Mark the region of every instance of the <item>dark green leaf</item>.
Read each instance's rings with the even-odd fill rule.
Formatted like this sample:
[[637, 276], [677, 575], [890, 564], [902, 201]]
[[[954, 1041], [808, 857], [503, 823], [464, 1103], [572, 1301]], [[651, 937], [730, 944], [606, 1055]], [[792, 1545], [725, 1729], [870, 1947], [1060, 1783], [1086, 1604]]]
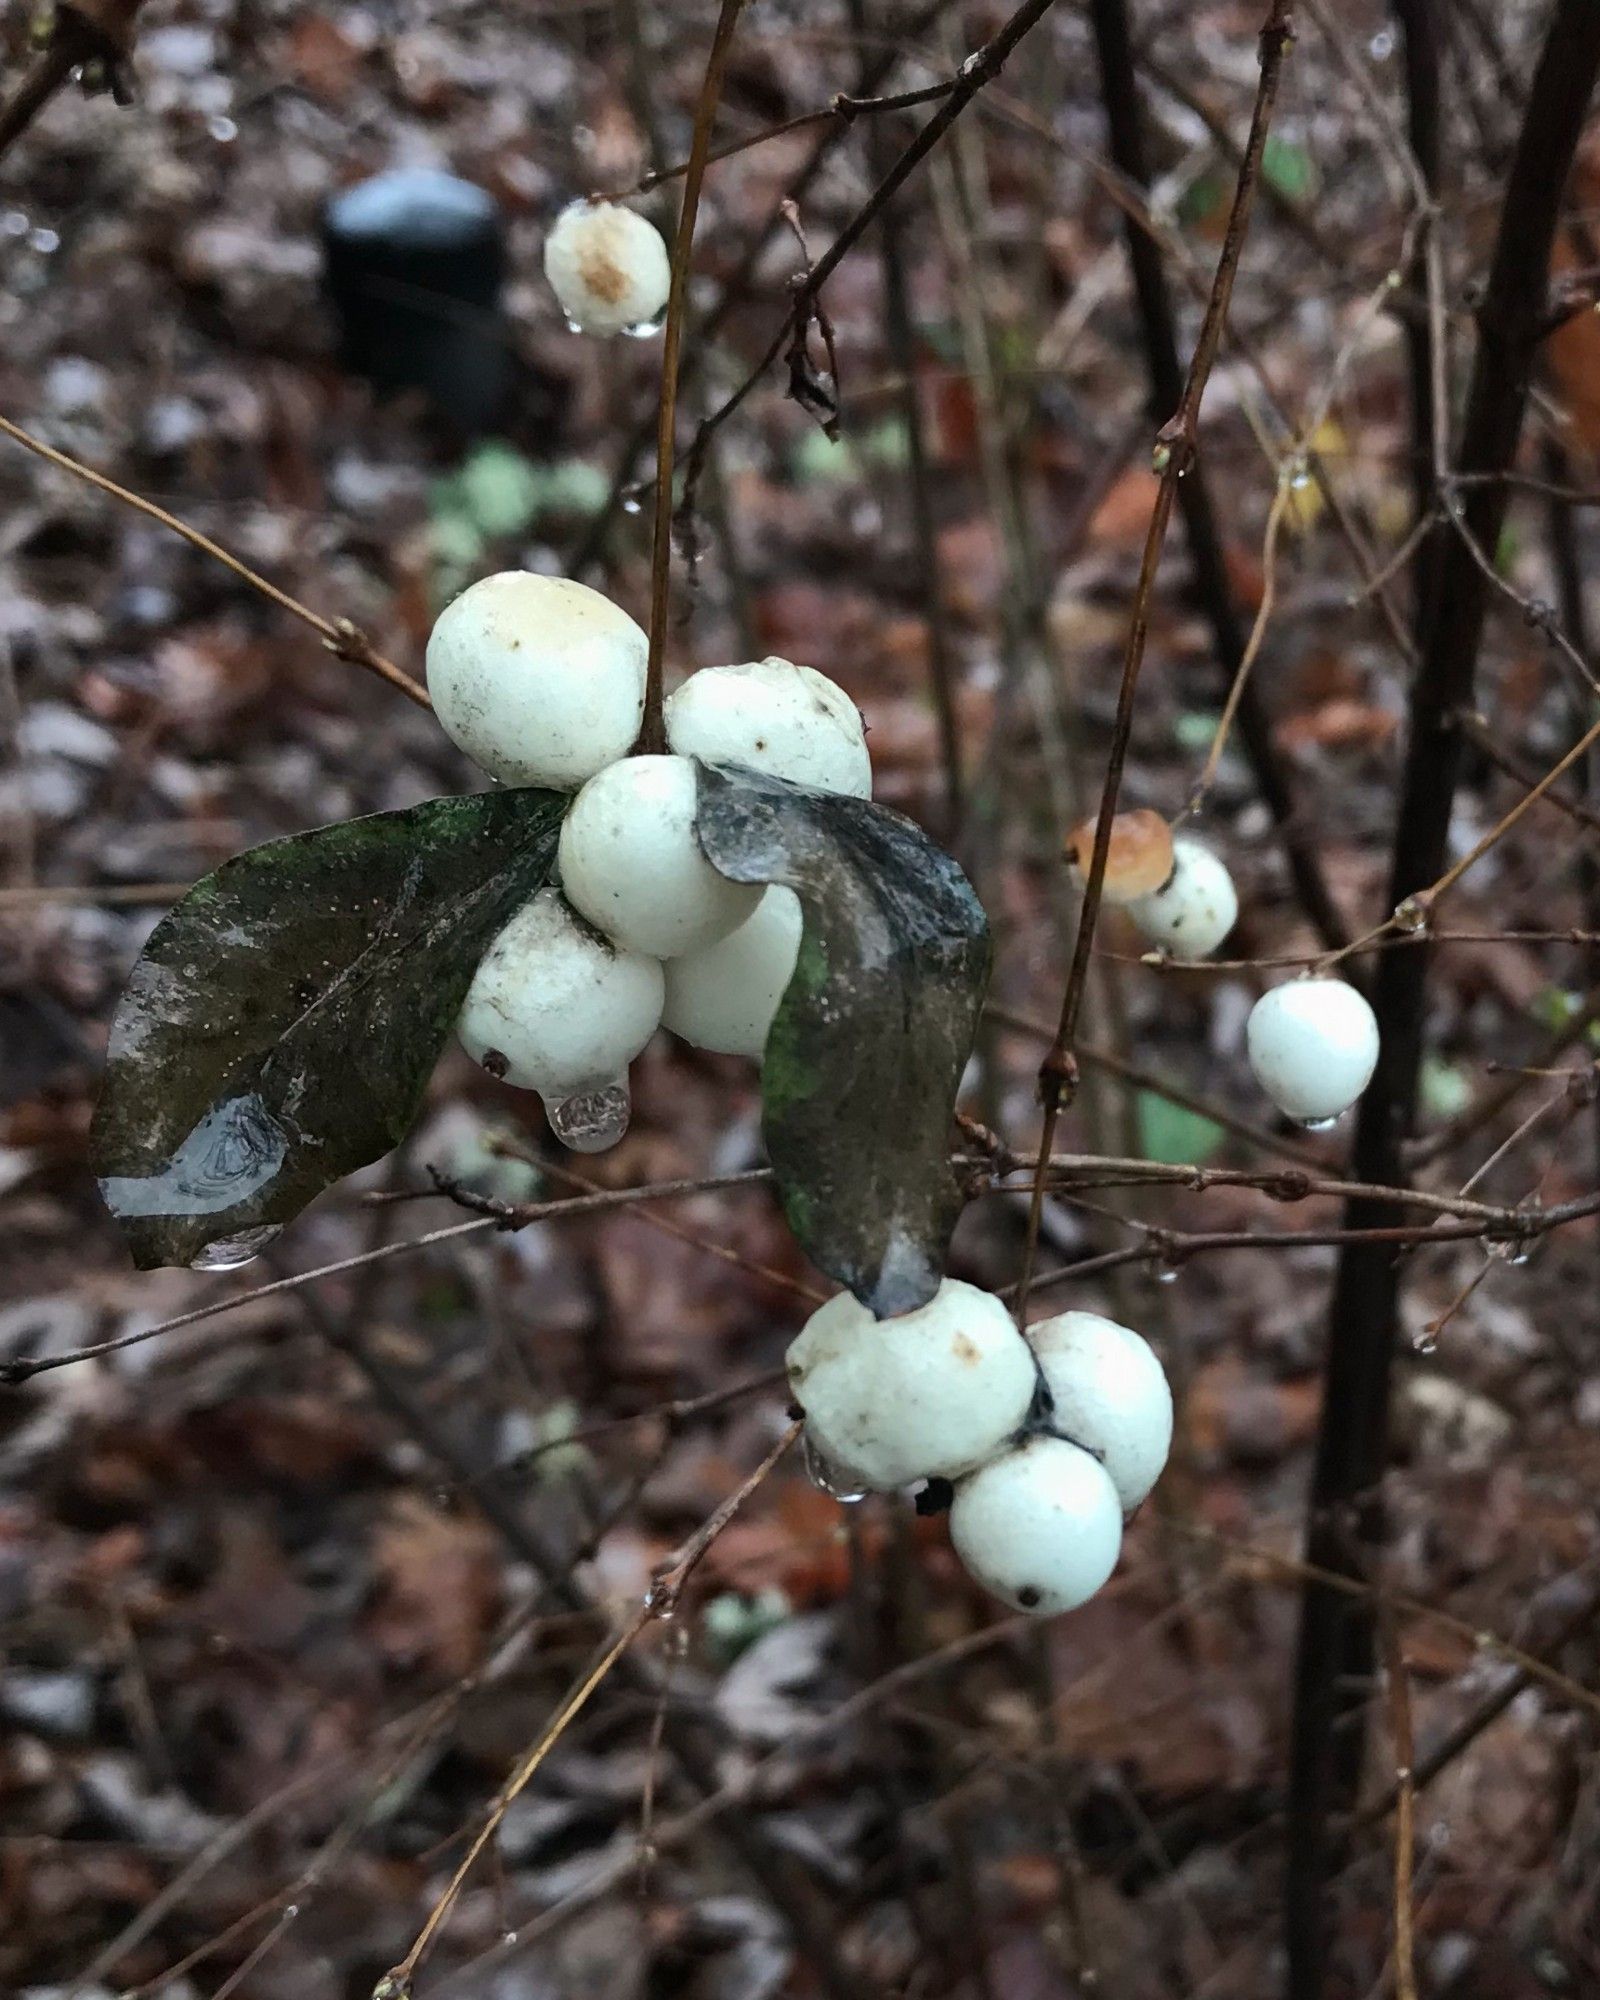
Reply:
[[699, 766], [697, 829], [707, 856], [730, 880], [791, 886], [803, 906], [804, 930], [797, 967], [769, 1034], [763, 1065], [764, 1133], [790, 1226], [813, 1261], [881, 1317], [925, 1304], [937, 1287], [961, 1198], [948, 1165], [955, 1094], [973, 1042], [989, 972], [990, 946], [985, 913], [960, 869], [909, 820], [873, 802], [800, 788], [741, 768]]
[[106, 1074], [93, 1130], [93, 1156], [104, 1198], [123, 1228], [138, 1265], [238, 1262], [333, 1181], [381, 1156], [403, 1137], [480, 958], [499, 928], [547, 880], [566, 799], [540, 790], [507, 790], [433, 801], [268, 843], [240, 855], [198, 883], [154, 930], [112, 1019]]

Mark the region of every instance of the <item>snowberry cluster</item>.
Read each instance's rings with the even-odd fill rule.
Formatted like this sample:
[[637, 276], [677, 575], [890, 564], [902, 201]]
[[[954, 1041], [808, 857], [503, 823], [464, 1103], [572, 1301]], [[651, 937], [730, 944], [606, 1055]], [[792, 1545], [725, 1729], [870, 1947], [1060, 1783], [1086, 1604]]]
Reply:
[[627, 1068], [661, 1023], [700, 1048], [758, 1059], [799, 952], [802, 915], [792, 890], [734, 884], [706, 861], [695, 830], [696, 780], [691, 758], [738, 763], [819, 789], [870, 797], [871, 771], [861, 716], [845, 692], [817, 670], [780, 659], [703, 669], [667, 701], [664, 717], [670, 755], [629, 755], [643, 718], [648, 643], [632, 617], [579, 582], [517, 571], [487, 577], [456, 598], [437, 619], [427, 652], [429, 686], [442, 728], [483, 768], [504, 782], [574, 792], [558, 840], [559, 889], [545, 889], [511, 919], [483, 958], [460, 1015], [459, 1034], [470, 1054], [492, 1073], [544, 1097], [557, 1135], [576, 1150], [601, 1150], [627, 1127]]
[[950, 1535], [972, 1577], [1015, 1608], [1044, 1615], [1080, 1606], [1106, 1583], [1119, 1557], [1124, 1516], [1144, 1501], [1165, 1464], [1172, 1438], [1172, 1398], [1158, 1358], [1139, 1334], [1091, 1312], [1069, 1311], [1020, 1333], [998, 1298], [961, 1280], [945, 1279], [928, 1306], [881, 1322], [847, 1293], [816, 1311], [787, 1352], [791, 1390], [805, 1417], [808, 1450], [825, 1483], [844, 1498], [934, 1480], [954, 1482]]
[[[1265, 1092], [1285, 1115], [1315, 1129], [1331, 1124], [1362, 1096], [1376, 1068], [1380, 1033], [1370, 1005], [1354, 987], [1334, 977], [1302, 977], [1273, 988], [1257, 1001], [1247, 1022], [1246, 1045], [1251, 1068]], [[1174, 834], [1158, 813], [1142, 808], [1114, 818], [1103, 880], [1103, 900], [1123, 906], [1134, 924], [1155, 947], [1187, 957], [1204, 957], [1215, 951], [1232, 929], [1238, 914], [1237, 893], [1226, 865], [1200, 841]], [[1066, 843], [1069, 861], [1085, 877], [1091, 865], [1096, 828], [1092, 819], [1076, 827]]]

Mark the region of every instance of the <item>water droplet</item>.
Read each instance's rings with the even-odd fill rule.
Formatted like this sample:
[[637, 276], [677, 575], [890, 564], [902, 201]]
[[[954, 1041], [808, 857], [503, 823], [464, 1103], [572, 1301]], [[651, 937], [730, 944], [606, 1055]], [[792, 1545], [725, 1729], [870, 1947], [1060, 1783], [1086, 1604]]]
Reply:
[[637, 339], [649, 339], [661, 332], [665, 322], [665, 307], [649, 319], [640, 321], [623, 329], [625, 337]]
[[500, 1942], [503, 1947], [513, 1947], [519, 1942], [519, 1932], [514, 1929], [507, 1929], [502, 1935]]
[[299, 1912], [299, 1904], [291, 1903], [283, 1910], [283, 1917], [285, 1921], [292, 1921], [298, 1918]]
[[1524, 1266], [1530, 1262], [1533, 1252], [1533, 1243], [1528, 1237], [1515, 1237], [1491, 1239], [1486, 1246], [1490, 1257], [1514, 1267]]
[[621, 500], [622, 511], [631, 515], [637, 515], [642, 511], [645, 489], [642, 485], [634, 484], [623, 489]]
[[60, 247], [60, 235], [53, 229], [41, 226], [32, 230], [29, 236], [29, 243], [34, 250], [44, 255], [52, 254]]
[[1176, 1282], [1178, 1277], [1178, 1272], [1175, 1266], [1168, 1264], [1164, 1264], [1157, 1267], [1155, 1271], [1155, 1282], [1164, 1285], [1170, 1285]]
[[599, 1153], [615, 1145], [626, 1133], [631, 1115], [631, 1100], [626, 1077], [617, 1081], [555, 1101], [546, 1100], [546, 1112], [552, 1132], [565, 1147], [577, 1153]]
[[1419, 897], [1407, 897], [1398, 905], [1393, 913], [1392, 921], [1396, 928], [1405, 933], [1412, 934], [1420, 933], [1427, 927], [1429, 916], [1428, 908]]
[[1392, 56], [1395, 46], [1395, 38], [1392, 31], [1386, 28], [1379, 30], [1370, 37], [1368, 46], [1370, 57], [1375, 61], [1381, 62], [1386, 61]]
[[218, 143], [225, 144], [234, 140], [238, 134], [238, 127], [234, 120], [224, 115], [216, 115], [208, 120], [208, 130], [211, 137]]
[[1299, 1121], [1306, 1131], [1316, 1133], [1330, 1131], [1337, 1127], [1341, 1114], [1317, 1118], [1309, 1118]]
[[575, 334], [581, 334], [585, 331], [580, 323], [569, 314], [564, 321], [568, 332]]
[[1419, 1355], [1432, 1355], [1438, 1350], [1437, 1328], [1431, 1323], [1412, 1334], [1412, 1349]]
[[281, 1233], [280, 1225], [266, 1224], [240, 1231], [233, 1235], [216, 1239], [204, 1246], [191, 1261], [191, 1268], [203, 1271], [222, 1271], [238, 1268], [251, 1262]]
[[807, 1476], [819, 1490], [842, 1504], [850, 1505], [860, 1502], [869, 1490], [860, 1480], [859, 1475], [847, 1471], [828, 1457], [814, 1441], [810, 1432], [802, 1433], [803, 1458]]

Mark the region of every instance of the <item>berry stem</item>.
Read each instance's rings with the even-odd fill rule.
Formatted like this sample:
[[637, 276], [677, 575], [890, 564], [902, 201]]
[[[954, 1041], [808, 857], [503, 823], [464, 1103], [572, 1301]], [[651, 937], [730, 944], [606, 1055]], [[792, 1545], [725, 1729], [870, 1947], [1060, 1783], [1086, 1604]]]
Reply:
[[666, 747], [663, 721], [664, 665], [670, 584], [672, 506], [677, 390], [692, 244], [701, 189], [710, 154], [711, 132], [736, 23], [745, 0], [722, 0], [696, 110], [690, 154], [684, 176], [684, 193], [672, 252], [670, 288], [664, 326], [661, 385], [658, 414], [648, 658], [644, 716], [638, 746], [642, 753], [659, 753]]

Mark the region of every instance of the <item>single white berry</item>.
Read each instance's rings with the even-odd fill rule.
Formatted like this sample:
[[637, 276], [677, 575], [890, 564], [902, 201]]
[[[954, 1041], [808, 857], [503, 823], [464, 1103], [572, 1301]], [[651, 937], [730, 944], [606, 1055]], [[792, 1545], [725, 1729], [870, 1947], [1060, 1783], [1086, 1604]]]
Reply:
[[760, 886], [730, 882], [704, 857], [695, 828], [696, 780], [693, 766], [681, 756], [648, 755], [625, 758], [592, 777], [575, 798], [563, 824], [559, 845], [559, 872], [568, 901], [594, 924], [626, 948], [666, 959], [693, 951], [729, 934], [753, 912], [762, 894]]
[[1337, 1118], [1363, 1094], [1375, 1071], [1380, 1045], [1378, 1023], [1366, 999], [1345, 981], [1331, 978], [1297, 979], [1271, 989], [1258, 1000], [1248, 1018], [1246, 1036], [1249, 1063], [1264, 1090], [1287, 1116], [1308, 1124], [1319, 1124]]
[[507, 783], [570, 790], [629, 751], [643, 716], [648, 638], [620, 606], [580, 582], [510, 570], [480, 580], [447, 605], [433, 627], [426, 654], [428, 686], [441, 727], [480, 767]]
[[866, 798], [871, 796], [872, 772], [861, 715], [846, 692], [818, 670], [773, 656], [756, 662], [704, 669], [692, 675], [666, 703], [665, 720], [669, 745], [676, 753], [714, 763], [732, 762], [812, 788]]
[[1113, 1573], [1120, 1552], [1123, 1518], [1117, 1491], [1106, 1471], [1090, 1453], [1061, 1439], [1039, 1435], [999, 1455], [958, 1485], [949, 1516], [953, 1547], [974, 1579], [1015, 1609], [1045, 1616], [1074, 1609], [1095, 1595]]
[[499, 933], [478, 967], [458, 1020], [458, 1035], [471, 1057], [494, 1074], [557, 1102], [616, 1082], [659, 1024], [664, 988], [660, 962], [619, 948], [578, 919], [557, 890], [545, 889], [524, 905]]
[[668, 962], [663, 1026], [701, 1049], [760, 1060], [771, 1023], [794, 971], [802, 935], [802, 913], [797, 895], [785, 886], [767, 887], [753, 913], [726, 937]]
[[1074, 1309], [1031, 1326], [1028, 1334], [1053, 1403], [1050, 1428], [1100, 1457], [1125, 1512], [1132, 1512], [1148, 1495], [1167, 1461], [1173, 1432], [1173, 1402], [1166, 1375], [1153, 1349], [1138, 1333], [1101, 1315]]
[[582, 199], [568, 205], [554, 222], [544, 245], [544, 270], [568, 319], [577, 330], [596, 335], [651, 331], [666, 305], [670, 287], [670, 258], [661, 233], [641, 215], [617, 204]]
[[924, 1477], [958, 1477], [989, 1458], [1021, 1424], [1036, 1392], [1037, 1376], [1031, 1353], [1005, 1308], [994, 1296], [960, 1280], [945, 1279], [931, 1302], [917, 1311], [880, 1321], [849, 1294], [840, 1294], [815, 1312], [787, 1351], [791, 1392], [805, 1413], [808, 1435], [827, 1460], [871, 1490], [892, 1490]]
[[1173, 872], [1161, 887], [1126, 904], [1134, 923], [1151, 942], [1183, 957], [1203, 957], [1214, 951], [1232, 929], [1238, 914], [1237, 893], [1227, 867], [1210, 849], [1194, 839], [1181, 836], [1173, 841]]

